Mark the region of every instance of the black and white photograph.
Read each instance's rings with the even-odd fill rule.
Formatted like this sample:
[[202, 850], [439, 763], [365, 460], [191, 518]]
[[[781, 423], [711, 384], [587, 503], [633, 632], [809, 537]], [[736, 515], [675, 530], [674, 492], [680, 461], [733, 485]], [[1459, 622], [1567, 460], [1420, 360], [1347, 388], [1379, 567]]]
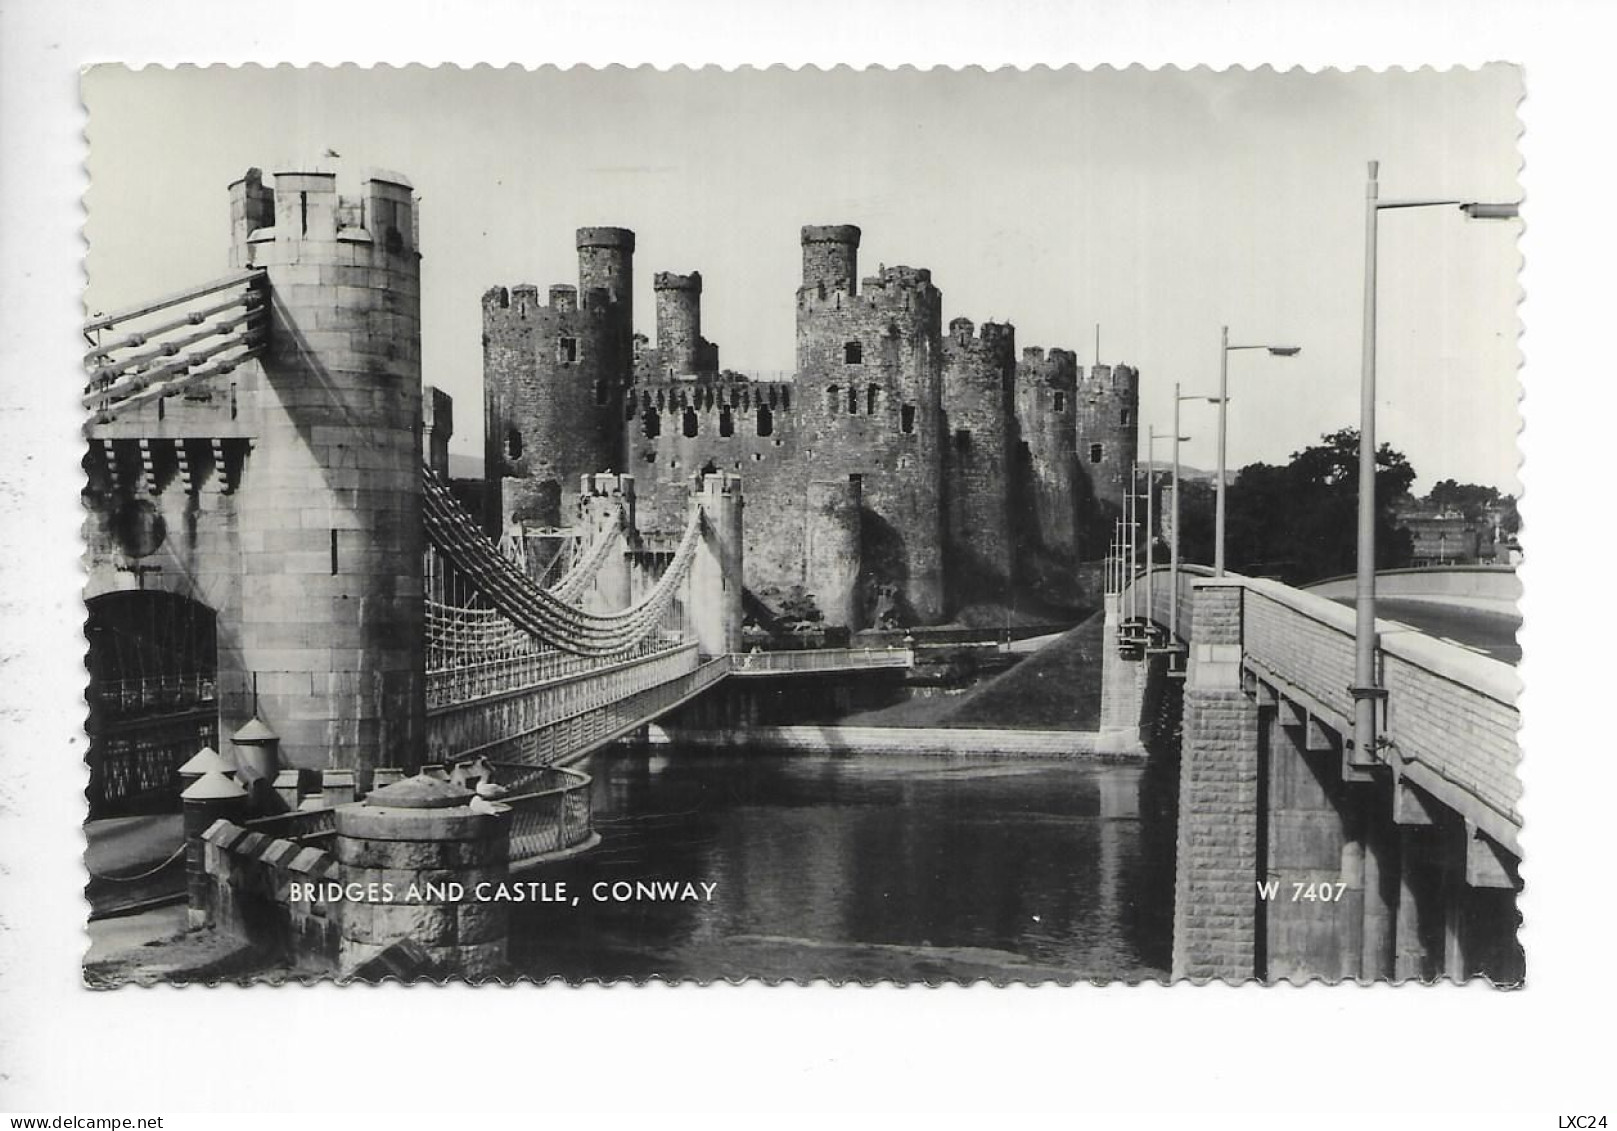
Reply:
[[574, 69], [122, 68], [87, 70], [84, 532], [86, 581], [88, 985], [305, 980], [959, 982], [1522, 983], [1517, 568], [1530, 553], [1517, 509], [1520, 67], [1427, 71]]

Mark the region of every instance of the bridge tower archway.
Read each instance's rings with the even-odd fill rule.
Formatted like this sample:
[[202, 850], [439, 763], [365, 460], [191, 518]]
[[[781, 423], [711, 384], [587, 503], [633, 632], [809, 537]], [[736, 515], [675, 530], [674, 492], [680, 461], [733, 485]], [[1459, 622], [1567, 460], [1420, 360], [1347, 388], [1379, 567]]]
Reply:
[[87, 601], [85, 622], [90, 783], [87, 792], [91, 818], [178, 809], [178, 767], [205, 745], [219, 747], [217, 614], [213, 608], [189, 597], [159, 589], [110, 591]]

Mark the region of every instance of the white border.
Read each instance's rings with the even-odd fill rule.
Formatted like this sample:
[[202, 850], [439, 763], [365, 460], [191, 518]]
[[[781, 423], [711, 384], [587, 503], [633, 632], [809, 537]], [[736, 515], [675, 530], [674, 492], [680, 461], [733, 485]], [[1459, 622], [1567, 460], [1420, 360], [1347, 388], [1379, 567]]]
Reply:
[[[1616, 19], [1599, 0], [1107, 3], [802, 0], [767, 10], [759, 2], [534, 4], [280, 0], [261, 4], [57, 2], [15, 6], [0, 8], [0, 781], [0, 1110], [160, 1112], [166, 1110], [449, 1111], [586, 1108], [1016, 1108], [1049, 1104], [1093, 1110], [1539, 1111], [1519, 1126], [1555, 1126], [1555, 1112], [1610, 1114], [1611, 902], [1605, 815], [1613, 798], [1600, 577], [1611, 521], [1603, 490], [1614, 410], [1610, 359], [1600, 347], [1612, 317], [1611, 125]], [[77, 555], [75, 373], [82, 148], [75, 68], [90, 61], [510, 61], [530, 62], [901, 63], [1476, 64], [1500, 58], [1525, 63], [1527, 452], [1527, 831], [1529, 989], [1520, 993], [1353, 989], [864, 990], [738, 988], [557, 991], [202, 989], [91, 993], [79, 987], [78, 679], [80, 653]]]

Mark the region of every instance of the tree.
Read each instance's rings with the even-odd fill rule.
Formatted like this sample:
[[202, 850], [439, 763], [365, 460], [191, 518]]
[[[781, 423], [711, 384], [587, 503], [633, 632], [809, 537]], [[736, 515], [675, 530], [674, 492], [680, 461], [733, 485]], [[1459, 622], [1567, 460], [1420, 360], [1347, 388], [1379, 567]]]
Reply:
[[[1228, 490], [1228, 561], [1232, 571], [1260, 575], [1275, 575], [1294, 585], [1352, 572], [1356, 566], [1359, 434], [1356, 429], [1344, 429], [1322, 436], [1322, 442], [1292, 454], [1289, 465], [1254, 464], [1244, 468]], [[1407, 565], [1412, 553], [1411, 535], [1395, 526], [1392, 504], [1411, 486], [1416, 474], [1404, 455], [1383, 442], [1376, 455], [1376, 537], [1378, 570]]]

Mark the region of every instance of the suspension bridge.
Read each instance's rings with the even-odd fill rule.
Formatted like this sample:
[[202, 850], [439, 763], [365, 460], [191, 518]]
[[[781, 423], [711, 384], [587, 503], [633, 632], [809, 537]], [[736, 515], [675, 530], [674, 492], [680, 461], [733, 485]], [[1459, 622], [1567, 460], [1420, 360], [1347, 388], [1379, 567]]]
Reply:
[[[254, 774], [418, 768], [479, 757], [497, 765], [559, 766], [650, 723], [742, 668], [752, 679], [778, 669], [742, 653], [742, 480], [732, 473], [695, 477], [683, 529], [645, 532], [635, 528], [632, 475], [584, 476], [569, 569], [552, 579], [483, 531], [457, 500], [431, 454], [448, 439], [423, 423], [415, 205], [406, 179], [380, 170], [368, 174], [357, 197], [338, 196], [334, 173], [318, 168], [278, 174], [272, 189], [253, 171], [231, 186], [231, 273], [194, 287], [88, 319], [86, 337], [88, 633], [91, 645], [92, 809], [126, 811], [172, 787], [177, 767], [204, 745], [237, 750]], [[896, 653], [842, 650], [819, 659], [815, 671], [893, 665]]]

